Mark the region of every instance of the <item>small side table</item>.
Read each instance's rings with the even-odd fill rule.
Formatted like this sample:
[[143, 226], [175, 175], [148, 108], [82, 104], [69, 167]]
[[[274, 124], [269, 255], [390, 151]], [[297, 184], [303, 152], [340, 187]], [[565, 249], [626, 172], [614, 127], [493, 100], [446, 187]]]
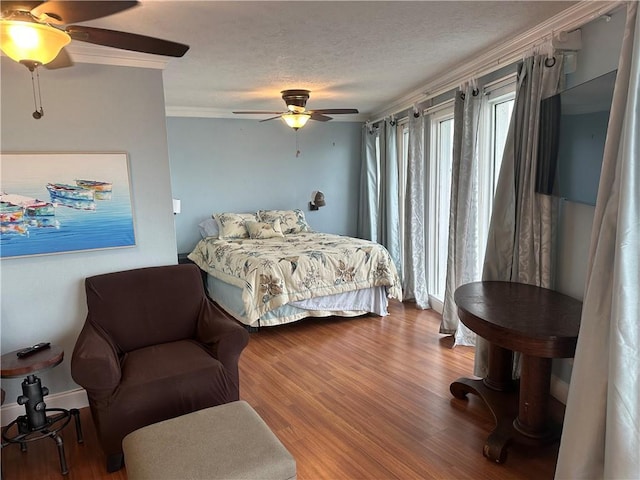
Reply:
[[[514, 440], [529, 445], [541, 445], [558, 440], [562, 426], [554, 425], [548, 414], [550, 378], [553, 358], [569, 358], [574, 355], [579, 331], [582, 303], [558, 292], [531, 285], [508, 282], [486, 281], [462, 285], [453, 293], [461, 322], [489, 342], [488, 363], [488, 375], [483, 379], [460, 378], [450, 385], [451, 395], [462, 400], [470, 393], [478, 395], [487, 405], [496, 419], [496, 427], [487, 439], [483, 449], [484, 456], [498, 463], [505, 462], [507, 446]], [[513, 352], [521, 352], [521, 376], [518, 386], [512, 382]]]
[[185, 252], [187, 253], [178, 253], [178, 264], [186, 264], [193, 263], [188, 257], [189, 253], [190, 252]]
[[[1, 378], [17, 378], [27, 375], [22, 384], [23, 394], [17, 398], [17, 403], [25, 406], [26, 415], [21, 415], [2, 429], [2, 447], [12, 443], [19, 443], [22, 451], [26, 451], [28, 442], [34, 441], [49, 437], [55, 441], [58, 449], [61, 471], [64, 476], [69, 472], [65, 456], [63, 439], [58, 433], [69, 423], [72, 415], [75, 419], [76, 433], [78, 443], [83, 444], [83, 437], [78, 409], [47, 408], [43, 399], [49, 392], [47, 388], [42, 386], [40, 380], [35, 373], [52, 368], [61, 363], [65, 354], [61, 347], [53, 345], [49, 348], [19, 359], [16, 354], [18, 350], [2, 355], [1, 360]], [[14, 426], [17, 427], [17, 432], [11, 432]]]

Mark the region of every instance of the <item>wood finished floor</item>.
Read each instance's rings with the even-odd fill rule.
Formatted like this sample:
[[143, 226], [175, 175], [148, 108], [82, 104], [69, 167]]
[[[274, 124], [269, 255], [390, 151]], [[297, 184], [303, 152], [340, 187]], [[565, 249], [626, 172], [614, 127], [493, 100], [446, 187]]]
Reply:
[[[493, 427], [493, 418], [480, 399], [472, 395], [466, 401], [454, 399], [449, 392], [449, 384], [458, 377], [469, 375], [473, 364], [473, 350], [467, 347], [451, 348], [451, 339], [438, 334], [439, 317], [431, 311], [419, 311], [411, 304], [390, 304], [390, 316], [347, 319], [310, 319], [287, 326], [265, 329], [251, 334], [250, 343], [240, 359], [241, 397], [252, 405], [296, 459], [298, 480], [333, 479], [553, 479], [558, 443], [537, 450], [511, 445], [506, 464], [494, 464], [481, 456], [484, 440]], [[29, 452], [21, 453], [17, 445], [6, 446], [1, 453], [5, 480], [61, 479], [55, 444], [47, 439], [29, 445]], [[106, 473], [88, 408], [81, 409], [85, 439], [85, 445], [76, 445], [73, 428], [68, 427], [64, 435], [71, 480], [103, 479], [126, 480], [126, 469], [112, 474]]]

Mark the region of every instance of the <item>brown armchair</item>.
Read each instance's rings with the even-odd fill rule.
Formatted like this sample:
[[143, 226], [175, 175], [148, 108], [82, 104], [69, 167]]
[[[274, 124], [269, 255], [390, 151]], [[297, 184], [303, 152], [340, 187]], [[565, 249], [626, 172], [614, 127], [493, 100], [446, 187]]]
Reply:
[[89, 277], [85, 281], [88, 309], [86, 321], [76, 343], [71, 362], [72, 378], [86, 389], [92, 414], [103, 450], [107, 456], [107, 471], [114, 472], [123, 466], [122, 440], [127, 434], [144, 426], [201, 409], [239, 400], [239, 382], [238, 363], [240, 355], [248, 342], [248, 332], [206, 297], [198, 267], [192, 264], [144, 268]]

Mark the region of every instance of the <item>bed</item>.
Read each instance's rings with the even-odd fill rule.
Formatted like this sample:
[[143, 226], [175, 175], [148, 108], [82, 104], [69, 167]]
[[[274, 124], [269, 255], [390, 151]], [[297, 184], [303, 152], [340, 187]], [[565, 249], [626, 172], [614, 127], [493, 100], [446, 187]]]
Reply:
[[388, 298], [403, 299], [398, 274], [387, 250], [375, 242], [333, 234], [312, 232], [300, 210], [284, 211], [260, 211], [255, 214], [214, 214], [216, 229], [203, 232], [203, 238], [187, 257], [207, 273], [207, 289], [210, 297], [235, 318], [249, 327], [274, 326], [299, 320], [306, 317], [335, 316], [349, 317], [372, 313], [382, 316], [387, 315]]

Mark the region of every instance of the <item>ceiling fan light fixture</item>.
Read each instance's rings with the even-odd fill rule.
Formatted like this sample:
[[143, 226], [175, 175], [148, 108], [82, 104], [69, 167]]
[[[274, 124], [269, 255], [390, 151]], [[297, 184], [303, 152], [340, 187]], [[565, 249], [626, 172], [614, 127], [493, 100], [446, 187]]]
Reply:
[[293, 112], [291, 113], [284, 113], [281, 117], [287, 125], [295, 130], [303, 127], [312, 116], [308, 113], [297, 113]]
[[5, 54], [16, 62], [28, 64], [47, 64], [56, 58], [63, 47], [67, 45], [71, 39], [67, 33], [49, 25], [15, 20], [0, 20], [0, 47]]
[[290, 104], [286, 106], [290, 112], [297, 113], [301, 113], [305, 112], [305, 107], [291, 104]]

